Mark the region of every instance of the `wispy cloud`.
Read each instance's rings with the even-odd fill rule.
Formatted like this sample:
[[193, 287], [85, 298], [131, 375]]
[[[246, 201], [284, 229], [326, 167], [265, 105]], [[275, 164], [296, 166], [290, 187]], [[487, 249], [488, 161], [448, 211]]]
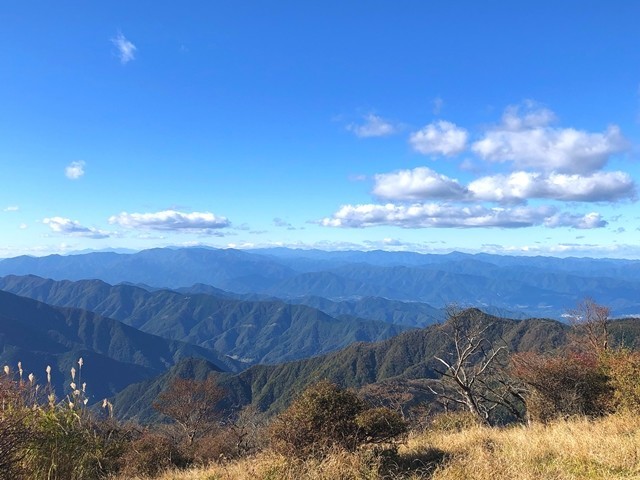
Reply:
[[91, 227], [85, 227], [78, 222], [67, 218], [57, 216], [43, 219], [43, 223], [49, 226], [53, 232], [64, 235], [75, 237], [79, 237], [95, 239], [102, 239], [111, 237], [110, 233]]
[[608, 224], [596, 213], [578, 215], [561, 212], [556, 208], [551, 206], [504, 208], [488, 208], [480, 205], [468, 206], [443, 205], [431, 203], [429, 204], [397, 205], [393, 204], [379, 205], [374, 204], [352, 205], [344, 205], [331, 217], [324, 218], [319, 223], [324, 226], [350, 228], [359, 228], [379, 226], [395, 226], [403, 228], [484, 228], [489, 227], [512, 228], [519, 228], [543, 225], [550, 228], [563, 227], [571, 227], [580, 229], [601, 228]]
[[122, 32], [118, 32], [116, 36], [111, 39], [112, 44], [116, 47], [118, 56], [122, 64], [124, 65], [131, 61], [135, 59], [135, 55], [137, 48], [133, 43], [126, 38]]
[[65, 169], [65, 173], [66, 177], [72, 180], [76, 180], [82, 177], [85, 173], [84, 169], [86, 164], [84, 161], [74, 161], [69, 164]]
[[289, 227], [292, 225], [279, 217], [277, 217], [273, 219], [273, 222], [274, 226], [279, 227]]
[[210, 212], [194, 212], [186, 213], [174, 210], [164, 210], [164, 211], [148, 213], [131, 213], [123, 212], [109, 218], [109, 223], [118, 225], [127, 228], [166, 231], [199, 233], [219, 236], [220, 232], [214, 232], [214, 230], [225, 228], [231, 225], [230, 221], [225, 217], [216, 215]]
[[367, 180], [368, 179], [367, 175], [363, 174], [351, 174], [348, 176], [348, 180], [351, 182], [362, 182]]
[[390, 122], [374, 114], [369, 114], [364, 117], [364, 123], [358, 124], [353, 123], [347, 126], [346, 128], [357, 136], [362, 138], [375, 137], [379, 137], [391, 135], [398, 131], [398, 127]]
[[273, 219], [273, 222], [274, 226], [281, 228], [285, 228], [288, 230], [299, 230], [290, 223], [285, 220], [278, 217], [277, 217]]
[[432, 101], [433, 107], [432, 111], [434, 115], [439, 115], [444, 105], [444, 101], [441, 97], [437, 97]]
[[19, 206], [15, 205], [10, 205], [4, 208], [3, 209], [4, 212], [14, 212], [19, 211]]

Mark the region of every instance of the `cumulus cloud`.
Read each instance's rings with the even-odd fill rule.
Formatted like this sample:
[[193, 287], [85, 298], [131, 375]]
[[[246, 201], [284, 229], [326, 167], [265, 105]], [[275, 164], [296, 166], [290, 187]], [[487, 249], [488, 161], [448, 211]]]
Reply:
[[481, 177], [466, 185], [460, 184], [457, 180], [438, 173], [426, 167], [419, 167], [411, 170], [400, 170], [395, 172], [375, 175], [375, 183], [372, 193], [378, 197], [396, 201], [439, 200], [456, 200], [461, 202], [478, 201], [505, 203], [525, 203], [530, 199], [550, 199], [564, 201], [597, 202], [602, 201], [613, 202], [625, 199], [636, 199], [636, 186], [629, 174], [620, 171], [608, 172], [596, 172], [589, 175], [532, 172], [520, 171], [505, 175], [497, 175]]
[[437, 121], [425, 126], [424, 128], [411, 134], [409, 141], [413, 148], [419, 152], [428, 155], [438, 155], [451, 156], [459, 154], [465, 150], [468, 138], [468, 132], [464, 129], [448, 121]]
[[116, 47], [118, 56], [120, 60], [120, 62], [124, 65], [131, 61], [135, 59], [135, 54], [137, 47], [124, 36], [121, 31], [116, 36], [111, 39], [112, 44]]
[[323, 218], [319, 223], [324, 226], [335, 227], [359, 228], [386, 225], [407, 228], [463, 228], [488, 227], [517, 228], [544, 225], [550, 227], [598, 228], [607, 224], [596, 213], [583, 216], [561, 213], [554, 207], [548, 206], [505, 208], [488, 208], [480, 205], [462, 206], [418, 203], [409, 205], [384, 204], [343, 205], [332, 217]]
[[549, 172], [584, 174], [591, 173], [604, 167], [612, 155], [625, 151], [629, 147], [618, 126], [612, 125], [603, 132], [593, 133], [571, 128], [555, 128], [548, 125], [555, 119], [555, 115], [547, 109], [530, 110], [522, 115], [516, 107], [512, 107], [506, 111], [501, 124], [487, 131], [483, 138], [472, 144], [472, 151], [485, 161], [503, 163], [510, 162], [518, 169], [531, 169]]
[[[463, 128], [447, 121], [436, 121], [411, 134], [409, 140], [415, 150], [426, 155], [452, 156], [468, 151], [470, 156], [460, 166], [465, 172], [465, 182], [423, 166], [415, 168], [375, 174], [372, 195], [389, 204], [342, 205], [333, 215], [316, 222], [322, 225], [347, 228], [359, 228], [380, 225], [395, 226], [403, 228], [454, 227], [464, 228], [479, 227], [515, 228], [532, 226], [584, 229], [602, 228], [608, 224], [598, 212], [578, 213], [561, 208], [557, 202], [605, 202], [636, 201], [638, 188], [631, 175], [623, 171], [605, 171], [604, 167], [612, 156], [628, 149], [628, 143], [617, 126], [613, 125], [601, 132], [591, 132], [574, 128], [558, 128], [555, 112], [526, 100], [522, 105], [507, 107], [500, 123], [482, 132], [475, 142], [470, 142], [470, 134]], [[551, 205], [541, 205], [541, 200], [554, 201]]]
[[375, 185], [372, 193], [381, 198], [400, 200], [443, 199], [453, 199], [462, 198], [467, 195], [467, 189], [456, 180], [436, 172], [426, 167], [420, 167], [410, 170], [401, 170], [391, 173], [375, 175]]
[[361, 124], [350, 124], [346, 128], [357, 136], [362, 138], [387, 136], [397, 132], [397, 127], [391, 123], [374, 114], [369, 114], [364, 117], [365, 122]]
[[142, 229], [164, 231], [187, 232], [192, 232], [212, 234], [214, 230], [229, 227], [232, 223], [225, 217], [216, 215], [209, 212], [194, 212], [188, 213], [172, 210], [163, 211], [151, 213], [131, 213], [123, 212], [117, 215], [112, 216], [108, 219], [110, 224], [116, 224], [126, 228]]
[[84, 168], [86, 164], [84, 161], [72, 161], [65, 169], [65, 173], [66, 177], [72, 180], [76, 180], [82, 177], [85, 173]]
[[507, 175], [498, 175], [481, 177], [468, 185], [470, 196], [475, 200], [505, 203], [512, 203], [525, 202], [529, 199], [551, 199], [563, 201], [595, 202], [600, 201], [613, 202], [625, 199], [634, 199], [636, 195], [636, 186], [629, 174], [620, 171], [610, 172], [597, 172], [584, 176], [576, 174], [562, 174], [556, 173], [546, 174], [535, 172], [518, 171]]
[[580, 229], [586, 229], [603, 228], [609, 224], [603, 219], [599, 213], [594, 212], [582, 215], [571, 214], [567, 212], [560, 212], [544, 220], [544, 225], [551, 228], [564, 227], [570, 227]]
[[19, 211], [19, 206], [15, 205], [9, 205], [2, 210], [5, 212], [14, 212]]
[[63, 235], [95, 239], [110, 238], [110, 233], [90, 227], [85, 227], [78, 222], [67, 218], [57, 216], [43, 219], [43, 223], [49, 226], [52, 231]]

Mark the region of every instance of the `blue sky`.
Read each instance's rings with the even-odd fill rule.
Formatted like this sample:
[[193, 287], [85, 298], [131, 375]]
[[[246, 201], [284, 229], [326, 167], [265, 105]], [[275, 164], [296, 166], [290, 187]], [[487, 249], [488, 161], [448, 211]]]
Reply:
[[554, 1], [518, 2], [496, 1], [325, 1], [57, 2], [3, 2], [0, 8], [0, 257], [111, 248], [139, 249], [170, 245], [257, 247], [278, 245], [331, 249], [356, 248], [446, 252], [454, 250], [516, 254], [583, 255], [640, 258], [640, 213], [637, 208], [638, 148], [640, 141], [640, 2]]

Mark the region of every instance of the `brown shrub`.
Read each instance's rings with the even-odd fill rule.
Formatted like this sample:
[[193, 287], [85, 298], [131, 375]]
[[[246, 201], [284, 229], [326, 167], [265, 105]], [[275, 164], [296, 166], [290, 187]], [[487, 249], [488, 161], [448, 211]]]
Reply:
[[195, 440], [191, 450], [194, 463], [205, 465], [216, 462], [240, 457], [240, 452], [238, 448], [238, 437], [234, 431], [230, 429], [223, 429], [215, 434]]
[[392, 440], [406, 431], [406, 425], [399, 415], [385, 408], [371, 410], [354, 392], [342, 389], [329, 381], [322, 381], [310, 387], [297, 398], [288, 409], [276, 418], [269, 428], [269, 433], [272, 449], [284, 455], [300, 457], [324, 457], [329, 451], [336, 450], [354, 451], [360, 446], [367, 443], [379, 443]]
[[132, 441], [120, 459], [121, 465], [120, 473], [127, 477], [131, 477], [137, 475], [156, 476], [163, 471], [176, 466], [181, 467], [185, 466], [187, 462], [184, 456], [179, 450], [171, 439], [164, 435], [150, 432], [144, 432], [140, 437]]
[[395, 441], [399, 437], [405, 434], [408, 429], [408, 425], [402, 418], [400, 414], [384, 407], [378, 407], [365, 410], [357, 415], [355, 419], [356, 424], [360, 430], [358, 435], [364, 443], [383, 443]]
[[550, 356], [528, 352], [514, 355], [512, 358], [513, 368], [512, 372], [515, 377], [526, 385], [528, 391], [526, 401], [527, 412], [530, 419], [544, 422], [554, 419], [577, 415], [584, 415], [594, 417], [603, 415], [611, 411], [610, 399], [612, 391], [608, 377], [597, 357], [578, 353], [568, 353], [562, 356]]
[[628, 411], [634, 413], [640, 413], [640, 352], [629, 351], [621, 349], [610, 353], [603, 357], [602, 361], [609, 377], [609, 383], [613, 390], [613, 405], [616, 410]]

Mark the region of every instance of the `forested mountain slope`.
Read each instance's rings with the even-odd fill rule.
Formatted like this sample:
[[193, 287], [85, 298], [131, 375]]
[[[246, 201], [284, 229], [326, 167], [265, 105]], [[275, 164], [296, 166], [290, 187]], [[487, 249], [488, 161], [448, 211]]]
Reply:
[[126, 285], [113, 286], [99, 280], [55, 281], [33, 276], [8, 276], [0, 279], [0, 289], [39, 300], [53, 305], [83, 308], [121, 321], [145, 332], [198, 345], [221, 352], [248, 365], [259, 363], [275, 363], [308, 357], [342, 348], [355, 341], [377, 341], [396, 335], [410, 327], [346, 316], [335, 318], [319, 310], [303, 305], [294, 305], [279, 301], [244, 301], [201, 294], [187, 295], [168, 290], [148, 291], [142, 288]]
[[[227, 406], [231, 408], [253, 405], [270, 414], [280, 411], [288, 405], [292, 398], [309, 385], [327, 378], [345, 387], [359, 388], [386, 385], [392, 383], [406, 387], [419, 380], [438, 378], [438, 374], [434, 368], [438, 366], [435, 356], [446, 358], [454, 351], [452, 340], [442, 324], [406, 332], [383, 342], [354, 344], [342, 350], [322, 356], [276, 365], [257, 365], [237, 374], [217, 374], [219, 383], [227, 390]], [[531, 351], [536, 352], [553, 352], [567, 344], [571, 327], [558, 321], [547, 319], [514, 320], [495, 317], [480, 313], [484, 322], [491, 326], [485, 332], [487, 340], [496, 345], [507, 345], [509, 352]], [[154, 415], [149, 406], [157, 393], [164, 389], [170, 378], [187, 374], [191, 371], [197, 371], [200, 379], [207, 376], [206, 364], [198, 360], [189, 360], [155, 379], [128, 387], [116, 397], [115, 402], [118, 415], [135, 417], [143, 420]], [[612, 322], [610, 329], [615, 344], [623, 344], [630, 348], [640, 348], [640, 319], [626, 319]], [[424, 400], [431, 398], [427, 390], [423, 389], [421, 395]]]
[[221, 355], [216, 352], [183, 342], [170, 340], [143, 332], [112, 319], [82, 309], [56, 307], [0, 290], [0, 365], [10, 365], [15, 372], [18, 360], [22, 363], [26, 375], [33, 373], [41, 384], [46, 377], [45, 368], [49, 364], [54, 372], [52, 380], [58, 394], [68, 392], [70, 379], [69, 370], [81, 356], [85, 364], [81, 378], [90, 385], [89, 393], [96, 400], [112, 395], [131, 383], [158, 375], [177, 363], [181, 359], [193, 357], [207, 360], [214, 371], [227, 370], [228, 364]]
[[[251, 404], [270, 412], [278, 411], [285, 407], [296, 393], [301, 391], [308, 385], [323, 379], [329, 379], [343, 386], [357, 388], [390, 380], [410, 380], [436, 377], [434, 355], [447, 355], [452, 347], [451, 340], [441, 325], [433, 325], [423, 329], [406, 332], [385, 341], [374, 343], [357, 343], [337, 352], [308, 359], [276, 365], [257, 365], [235, 375], [221, 374], [220, 382], [228, 392], [228, 404], [238, 406]], [[499, 318], [481, 314], [492, 325], [487, 331], [488, 337], [493, 340], [503, 339], [512, 351], [552, 351], [565, 343], [569, 329], [567, 325], [553, 320], [541, 319], [532, 319], [520, 321]], [[116, 399], [116, 404], [129, 414], [142, 418], [152, 413], [147, 409], [138, 412], [130, 409], [131, 400], [147, 396], [145, 401], [136, 401], [138, 405], [150, 405], [153, 395], [163, 388], [167, 380], [173, 373], [168, 372], [165, 376], [125, 389]]]

